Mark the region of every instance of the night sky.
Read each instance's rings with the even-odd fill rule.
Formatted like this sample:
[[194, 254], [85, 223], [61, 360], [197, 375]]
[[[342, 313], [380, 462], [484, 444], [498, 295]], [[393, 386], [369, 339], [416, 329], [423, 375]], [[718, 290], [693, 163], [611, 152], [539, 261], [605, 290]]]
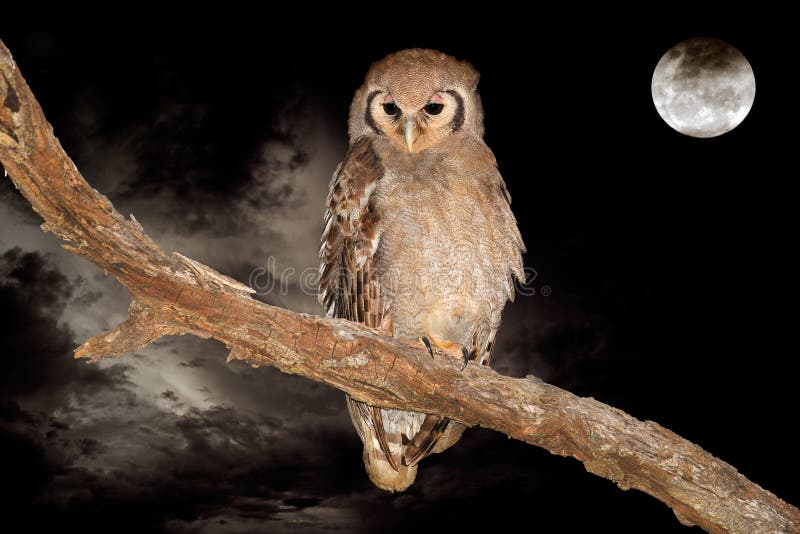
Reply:
[[[331, 174], [347, 148], [346, 121], [350, 100], [372, 62], [395, 50], [415, 46], [435, 48], [468, 60], [480, 71], [487, 143], [497, 156], [527, 248], [525, 265], [536, 270], [533, 296], [520, 297], [505, 310], [493, 364], [500, 373], [517, 376], [534, 373], [550, 383], [621, 408], [637, 418], [657, 421], [735, 466], [742, 474], [796, 506], [800, 504], [798, 444], [786, 431], [797, 424], [795, 270], [790, 259], [796, 248], [796, 149], [794, 73], [798, 51], [783, 13], [764, 23], [748, 15], [729, 21], [713, 17], [657, 24], [603, 12], [575, 22], [567, 12], [509, 24], [493, 19], [446, 23], [444, 9], [413, 19], [376, 13], [373, 22], [315, 30], [296, 15], [263, 24], [245, 12], [195, 23], [121, 17], [109, 24], [23, 26], [0, 18], [0, 38], [11, 50], [64, 147], [92, 186], [108, 196], [122, 214], [133, 213], [156, 242], [246, 282], [259, 267], [287, 280], [258, 299], [299, 311], [322, 314], [315, 296], [302, 291], [303, 271], [316, 268], [324, 198]], [[487, 430], [471, 429], [456, 447], [423, 461], [417, 481], [406, 493], [390, 494], [372, 487], [362, 467], [360, 442], [348, 418], [343, 393], [296, 376], [225, 360], [226, 350], [218, 341], [170, 337], [134, 354], [92, 365], [72, 359], [72, 350], [86, 338], [125, 320], [130, 295], [97, 267], [63, 250], [7, 179], [0, 184], [0, 307], [4, 353], [0, 382], [1, 520], [24, 520], [30, 528], [81, 528], [85, 532], [407, 532], [412, 529], [500, 527], [522, 522], [529, 531], [685, 532], [666, 506], [638, 491], [624, 491], [584, 470], [581, 464]], [[650, 98], [650, 78], [660, 56], [677, 42], [696, 35], [722, 38], [742, 51], [754, 69], [757, 87], [753, 111], [738, 128], [716, 139], [695, 139], [676, 133], [661, 120]], [[504, 24], [501, 39], [477, 32], [481, 24]]]

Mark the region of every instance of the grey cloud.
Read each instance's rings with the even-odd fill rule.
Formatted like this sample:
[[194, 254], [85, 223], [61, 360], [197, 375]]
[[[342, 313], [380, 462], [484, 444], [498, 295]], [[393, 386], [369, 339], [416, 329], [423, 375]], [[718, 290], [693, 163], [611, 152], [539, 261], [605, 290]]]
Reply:
[[85, 456], [94, 457], [106, 451], [107, 447], [97, 440], [92, 438], [83, 438], [76, 441], [77, 448], [80, 455]]
[[181, 361], [178, 365], [188, 368], [198, 368], [203, 367], [206, 361], [204, 358], [196, 357], [192, 359], [187, 361]]
[[57, 430], [68, 430], [70, 429], [70, 425], [64, 422], [59, 421], [55, 420], [51, 420], [50, 423], [50, 427]]
[[179, 402], [179, 399], [175, 392], [169, 389], [164, 391], [160, 394], [160, 398], [163, 398], [172, 402]]

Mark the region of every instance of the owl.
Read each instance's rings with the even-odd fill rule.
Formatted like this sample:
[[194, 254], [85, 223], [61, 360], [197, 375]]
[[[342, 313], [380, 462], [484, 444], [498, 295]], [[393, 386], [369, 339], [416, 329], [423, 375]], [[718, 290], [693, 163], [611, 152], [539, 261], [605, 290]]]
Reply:
[[[349, 149], [330, 182], [322, 237], [319, 298], [329, 317], [343, 318], [381, 329], [395, 337], [419, 340], [433, 357], [432, 346], [438, 347], [464, 369], [468, 362], [488, 365], [505, 301], [514, 299], [514, 279], [523, 279], [522, 256], [524, 247], [510, 204], [510, 198], [492, 152], [483, 141], [483, 110], [477, 88], [479, 73], [469, 64], [434, 50], [411, 49], [397, 52], [372, 65], [363, 84], [354, 95], [349, 114]], [[429, 454], [442, 452], [460, 439], [464, 425], [437, 415], [375, 407], [347, 397], [348, 411], [363, 445], [363, 460], [370, 479], [383, 490], [402, 491], [414, 482], [419, 462]]]

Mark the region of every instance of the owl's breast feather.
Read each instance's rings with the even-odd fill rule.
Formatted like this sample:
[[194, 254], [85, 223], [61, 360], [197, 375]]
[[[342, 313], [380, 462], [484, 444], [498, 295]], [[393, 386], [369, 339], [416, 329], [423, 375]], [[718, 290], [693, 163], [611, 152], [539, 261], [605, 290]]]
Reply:
[[505, 266], [509, 261], [503, 257], [503, 248], [498, 243], [492, 214], [495, 200], [485, 198], [486, 188], [481, 188], [459, 176], [420, 178], [387, 173], [376, 191], [377, 207], [381, 215], [380, 244], [376, 252], [376, 273], [380, 280], [381, 289], [390, 304], [393, 321], [399, 335], [406, 337], [428, 336], [465, 345], [479, 327], [496, 328], [507, 295], [506, 286], [508, 277]]

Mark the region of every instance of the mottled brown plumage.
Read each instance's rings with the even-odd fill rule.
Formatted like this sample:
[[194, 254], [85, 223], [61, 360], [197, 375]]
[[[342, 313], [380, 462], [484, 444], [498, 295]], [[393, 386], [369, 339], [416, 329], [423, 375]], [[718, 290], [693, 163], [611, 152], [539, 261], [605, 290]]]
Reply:
[[[510, 200], [493, 155], [483, 141], [482, 103], [476, 90], [479, 75], [472, 66], [437, 51], [413, 49], [395, 53], [374, 64], [352, 100], [349, 124], [350, 148], [331, 181], [322, 236], [320, 298], [329, 316], [341, 317], [386, 330], [396, 337], [422, 339], [457, 354], [460, 349], [479, 364], [488, 364], [503, 307], [514, 295], [513, 278], [523, 279], [521, 253], [525, 250], [509, 205]], [[415, 479], [418, 462], [428, 454], [445, 450], [459, 439], [464, 429], [463, 425], [435, 415], [373, 407], [347, 397], [349, 412], [364, 446], [364, 462], [371, 480], [382, 489], [405, 490]]]

